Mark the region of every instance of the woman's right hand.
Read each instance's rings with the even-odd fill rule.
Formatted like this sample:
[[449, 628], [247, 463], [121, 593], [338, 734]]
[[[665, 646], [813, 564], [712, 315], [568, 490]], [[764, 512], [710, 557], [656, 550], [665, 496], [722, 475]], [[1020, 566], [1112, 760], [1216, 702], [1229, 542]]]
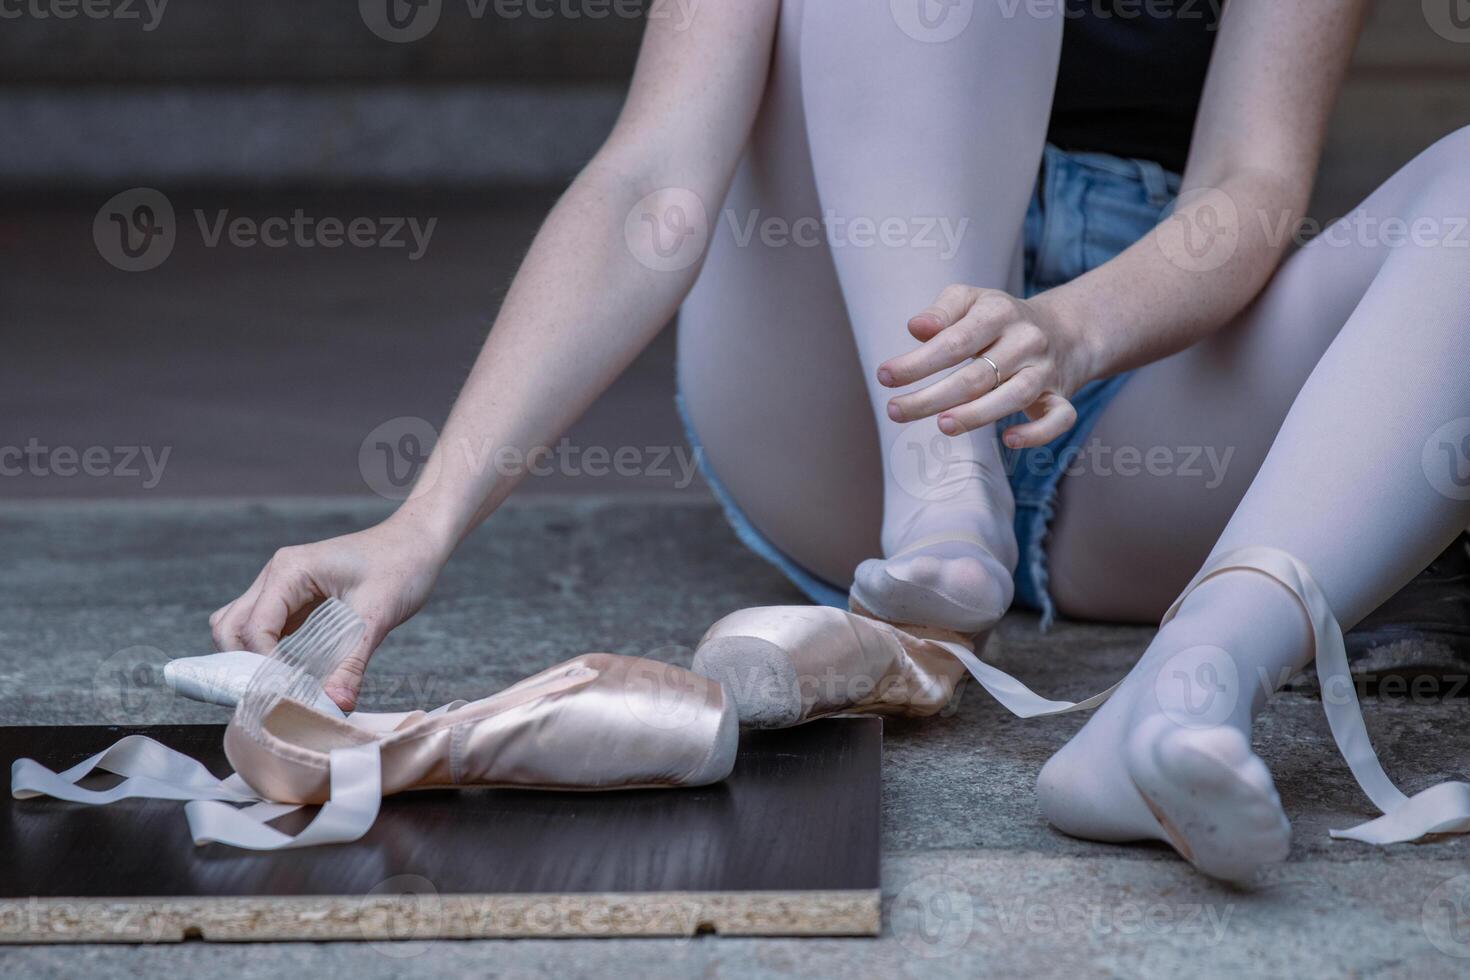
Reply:
[[354, 707], [369, 658], [388, 632], [420, 610], [448, 556], [416, 529], [389, 520], [363, 531], [277, 551], [245, 593], [209, 617], [217, 650], [245, 650], [268, 655], [284, 635], [289, 635], [323, 600], [334, 596], [349, 604], [365, 623], [364, 635], [323, 684], [326, 693], [345, 711]]

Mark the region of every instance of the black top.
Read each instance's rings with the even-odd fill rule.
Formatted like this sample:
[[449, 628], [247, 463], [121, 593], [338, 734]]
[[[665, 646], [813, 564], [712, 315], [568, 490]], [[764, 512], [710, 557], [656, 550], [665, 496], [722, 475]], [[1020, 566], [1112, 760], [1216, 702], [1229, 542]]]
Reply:
[[1220, 0], [1068, 0], [1059, 74], [1047, 139], [1066, 150], [1104, 152], [1123, 157], [1155, 160], [1174, 172], [1183, 170], [1223, 4]]

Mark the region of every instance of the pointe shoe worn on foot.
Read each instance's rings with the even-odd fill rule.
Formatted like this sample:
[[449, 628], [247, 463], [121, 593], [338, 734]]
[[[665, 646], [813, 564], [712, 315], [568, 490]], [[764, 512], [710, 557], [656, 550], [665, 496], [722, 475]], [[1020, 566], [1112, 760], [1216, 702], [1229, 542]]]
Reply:
[[866, 713], [919, 717], [937, 715], [951, 700], [966, 671], [954, 648], [972, 652], [971, 641], [953, 632], [900, 626], [822, 605], [747, 608], [721, 619], [706, 632], [695, 653], [692, 670], [721, 683], [735, 702], [742, 726], [754, 728], [783, 728], [835, 714]]
[[868, 559], [857, 566], [850, 592], [853, 601], [883, 620], [899, 623], [920, 623], [969, 635], [987, 631], [999, 621], [1011, 603], [1014, 588], [1011, 570], [992, 553], [989, 543], [977, 535], [951, 534], [934, 535], [914, 542], [883, 559]]

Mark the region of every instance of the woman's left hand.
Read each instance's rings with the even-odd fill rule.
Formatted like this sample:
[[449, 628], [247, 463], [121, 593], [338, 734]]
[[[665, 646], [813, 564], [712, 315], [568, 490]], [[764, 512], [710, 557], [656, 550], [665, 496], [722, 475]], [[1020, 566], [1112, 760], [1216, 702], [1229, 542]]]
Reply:
[[1031, 421], [1008, 429], [1002, 436], [1010, 448], [1041, 446], [1070, 430], [1077, 417], [1069, 398], [1088, 378], [1089, 351], [1080, 330], [1052, 303], [1047, 292], [1026, 301], [996, 290], [954, 284], [944, 289], [934, 304], [908, 321], [908, 330], [923, 346], [880, 365], [877, 379], [887, 387], [907, 387], [969, 360], [975, 360], [925, 387], [890, 400], [888, 416], [901, 423], [939, 414], [939, 430], [951, 436], [979, 428], [1022, 410]]

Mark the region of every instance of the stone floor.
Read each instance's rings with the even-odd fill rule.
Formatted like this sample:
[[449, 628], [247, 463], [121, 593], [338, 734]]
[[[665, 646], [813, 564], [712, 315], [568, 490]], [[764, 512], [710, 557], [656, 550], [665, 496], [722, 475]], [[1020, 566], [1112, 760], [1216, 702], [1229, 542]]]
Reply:
[[[885, 750], [884, 865], [885, 933], [877, 940], [696, 939], [338, 944], [28, 947], [0, 950], [0, 970], [11, 976], [203, 974], [400, 976], [406, 969], [444, 975], [798, 976], [812, 973], [938, 977], [982, 974], [1463, 976], [1470, 963], [1470, 853], [1463, 838], [1376, 850], [1327, 838], [1327, 831], [1372, 813], [1333, 749], [1319, 703], [1307, 684], [1274, 700], [1257, 731], [1257, 747], [1272, 768], [1296, 831], [1291, 857], [1251, 892], [1205, 882], [1166, 848], [1105, 846], [1067, 839], [1046, 827], [1030, 791], [1036, 769], [1082, 719], [1020, 721], [972, 689], [952, 716], [922, 724], [889, 724]], [[222, 710], [175, 700], [157, 687], [148, 666], [208, 649], [207, 613], [244, 586], [276, 546], [358, 528], [384, 512], [382, 503], [340, 498], [248, 500], [39, 501], [0, 504], [0, 723], [222, 721]], [[439, 703], [452, 691], [490, 691], [574, 653], [600, 648], [687, 663], [691, 645], [708, 623], [740, 605], [798, 601], [784, 581], [735, 542], [707, 497], [691, 489], [681, 494], [546, 496], [510, 503], [468, 542], [446, 572], [428, 609], [393, 635], [374, 661], [364, 702], [381, 709]], [[1411, 700], [1384, 682], [1364, 701], [1369, 727], [1389, 772], [1408, 790], [1420, 789], [1470, 758], [1464, 679], [1441, 676]], [[1002, 624], [987, 655], [1045, 693], [1074, 699], [1100, 689], [1122, 673], [1148, 640], [1148, 630], [1064, 624], [1042, 636], [1033, 617], [1014, 614]]]

